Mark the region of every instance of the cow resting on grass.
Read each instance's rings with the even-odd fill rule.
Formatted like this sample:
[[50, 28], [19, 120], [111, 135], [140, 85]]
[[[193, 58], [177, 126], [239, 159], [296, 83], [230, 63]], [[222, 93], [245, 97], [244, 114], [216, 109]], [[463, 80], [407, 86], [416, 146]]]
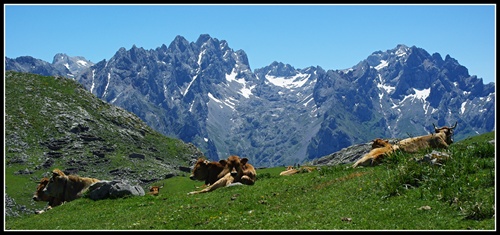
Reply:
[[288, 166], [287, 169], [287, 170], [281, 172], [280, 175], [280, 176], [284, 176], [291, 175], [299, 173], [309, 173], [318, 169], [318, 168], [311, 167], [307, 166], [303, 166], [298, 168], [293, 168], [292, 166]]
[[389, 141], [378, 138], [374, 140], [373, 141], [372, 146], [372, 150], [366, 154], [360, 159], [354, 163], [352, 167], [355, 168], [358, 166], [374, 166], [380, 164], [381, 160], [386, 156], [389, 154], [393, 153], [397, 148], [398, 150], [398, 146], [394, 146], [389, 143]]
[[234, 177], [234, 182], [240, 182], [247, 185], [254, 185], [256, 178], [256, 171], [254, 167], [248, 162], [248, 158], [241, 158], [235, 155], [230, 155], [227, 160], [223, 170], [219, 175], [219, 177], [222, 177], [229, 173]]
[[164, 184], [160, 186], [151, 186], [148, 193], [149, 195], [158, 196], [159, 194], [160, 189], [163, 188]]
[[47, 206], [45, 210], [40, 210], [35, 212], [36, 214], [40, 214], [48, 210], [52, 209], [52, 207], [58, 206], [62, 204], [62, 201], [45, 193], [44, 190], [50, 179], [46, 177], [43, 177], [40, 181], [34, 194], [32, 199], [35, 201], [43, 201], [48, 202]]
[[288, 166], [285, 171], [280, 172], [280, 176], [285, 175], [289, 175], [294, 174], [298, 172], [299, 171], [292, 166]]
[[445, 126], [438, 128], [433, 124], [435, 132], [431, 134], [422, 136], [415, 137], [404, 139], [397, 143], [399, 149], [405, 152], [411, 153], [415, 153], [421, 150], [429, 148], [448, 148], [453, 142], [453, 132], [457, 125], [457, 121], [453, 126], [449, 127]]
[[[188, 195], [210, 192], [219, 188], [238, 184], [254, 185], [256, 178], [256, 171], [254, 167], [249, 163], [247, 158], [240, 158], [236, 155], [232, 155], [226, 160], [220, 160], [219, 163], [223, 166], [223, 170], [218, 174], [217, 179], [214, 183], [212, 183], [202, 190], [198, 191], [189, 192]], [[193, 170], [193, 175], [189, 178], [194, 179], [203, 180], [203, 178], [196, 178], [195, 169], [196, 171], [196, 164]], [[205, 164], [201, 164], [202, 167]]]
[[52, 171], [52, 175], [47, 185], [43, 190], [44, 193], [49, 196], [55, 198], [55, 200], [62, 202], [62, 203], [71, 201], [80, 198], [88, 189], [91, 185], [95, 183], [101, 181], [95, 178], [82, 177], [75, 175], [67, 175], [59, 169], [55, 169]]
[[222, 171], [223, 170], [226, 163], [226, 160], [220, 160], [219, 162], [213, 161], [211, 162], [205, 159], [201, 158], [199, 158], [195, 164], [193, 168], [192, 172], [189, 178], [192, 180], [196, 180], [203, 181], [205, 182], [205, 186], [207, 186], [211, 185], [221, 178], [219, 175]]

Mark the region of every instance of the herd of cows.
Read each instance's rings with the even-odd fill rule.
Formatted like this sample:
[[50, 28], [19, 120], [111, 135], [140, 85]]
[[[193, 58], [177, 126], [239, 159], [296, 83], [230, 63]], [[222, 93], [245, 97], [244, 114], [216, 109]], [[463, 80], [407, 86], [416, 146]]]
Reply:
[[364, 155], [364, 156], [354, 163], [352, 167], [355, 168], [358, 166], [371, 166], [378, 165], [384, 157], [389, 155], [397, 150], [410, 153], [415, 153], [423, 149], [432, 148], [448, 148], [449, 145], [453, 143], [453, 134], [457, 124], [457, 121], [452, 127], [444, 126], [438, 129], [433, 123], [434, 129], [434, 133], [426, 135], [404, 139], [400, 141], [395, 145], [391, 145], [388, 141], [377, 138], [373, 142], [371, 151]]
[[[217, 161], [211, 161], [201, 158], [194, 164], [190, 178], [191, 180], [204, 181], [203, 190], [189, 192], [188, 195], [210, 192], [219, 188], [237, 184], [250, 185], [254, 185], [256, 180], [257, 173], [255, 168], [248, 162], [248, 158], [242, 158], [236, 155], [232, 155], [227, 158]], [[445, 126], [438, 128], [434, 125], [434, 133], [427, 135], [403, 139], [393, 146], [386, 140], [378, 138], [373, 141], [372, 149], [352, 165], [353, 169], [359, 166], [374, 166], [380, 164], [383, 158], [398, 150], [411, 153], [417, 152], [423, 149], [432, 148], [446, 148], [453, 143], [453, 132], [456, 127], [457, 123], [450, 127]], [[50, 178], [45, 177], [40, 180], [33, 198], [34, 201], [44, 201], [48, 202], [46, 210], [50, 209], [81, 197], [87, 192], [92, 185], [101, 181], [95, 178], [82, 177], [75, 175], [67, 175], [62, 171], [58, 169], [54, 169]], [[279, 176], [284, 176], [315, 171], [317, 168], [307, 166], [295, 167], [289, 166], [286, 170], [281, 172]], [[148, 195], [158, 195], [159, 191], [163, 186], [151, 186]], [[38, 214], [44, 212], [44, 210], [35, 212]]]

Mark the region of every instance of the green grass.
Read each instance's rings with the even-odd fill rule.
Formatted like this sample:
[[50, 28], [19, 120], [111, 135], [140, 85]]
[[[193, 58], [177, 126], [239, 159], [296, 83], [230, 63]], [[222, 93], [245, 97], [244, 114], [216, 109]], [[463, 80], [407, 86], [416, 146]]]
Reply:
[[[111, 171], [118, 169], [131, 170], [127, 174], [121, 175], [120, 179], [139, 181], [141, 183], [164, 179], [166, 174], [184, 174], [177, 166], [189, 167], [190, 160], [203, 153], [180, 140], [162, 135], [148, 126], [136, 115], [100, 100], [72, 79], [61, 78], [25, 73], [5, 71], [5, 120], [4, 183], [5, 193], [19, 205], [25, 206], [29, 210], [42, 208], [46, 203], [34, 202], [32, 198], [37, 182], [44, 176], [48, 176], [55, 167], [64, 170], [70, 168], [78, 168], [78, 175], [108, 180], [116, 179]], [[47, 147], [47, 143], [62, 139], [66, 142], [61, 149], [52, 150]], [[98, 140], [86, 141], [81, 138], [81, 134], [98, 137]], [[139, 160], [128, 157], [133, 153], [143, 154], [146, 158]], [[71, 131], [76, 124], [87, 129], [78, 133]], [[15, 174], [28, 169], [32, 174]], [[61, 155], [59, 156], [48, 155], [50, 151]]]
[[[485, 142], [495, 138], [493, 132], [455, 143], [448, 149], [452, 158], [439, 167], [416, 163], [413, 159], [420, 157], [429, 151], [413, 154], [396, 153], [378, 166], [352, 169], [351, 164], [323, 167], [318, 171], [288, 176], [278, 176], [284, 167], [257, 169], [258, 180], [254, 186], [238, 186], [222, 188], [205, 194], [186, 195], [204, 183], [190, 180], [187, 174], [153, 183], [165, 185], [158, 196], [146, 196], [95, 201], [83, 198], [70, 202], [39, 215], [26, 215], [6, 218], [5, 229], [10, 230], [495, 230], [495, 153], [494, 146]], [[422, 209], [425, 205], [431, 209]]]

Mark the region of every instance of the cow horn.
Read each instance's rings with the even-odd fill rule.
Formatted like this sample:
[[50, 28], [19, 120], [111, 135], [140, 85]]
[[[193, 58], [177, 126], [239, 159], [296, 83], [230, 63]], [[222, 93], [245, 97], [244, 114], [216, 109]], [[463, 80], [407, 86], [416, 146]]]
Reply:
[[434, 123], [433, 124], [435, 131], [438, 129], [438, 127], [437, 129]]
[[458, 121], [451, 127], [449, 128], [452, 129], [456, 128]]

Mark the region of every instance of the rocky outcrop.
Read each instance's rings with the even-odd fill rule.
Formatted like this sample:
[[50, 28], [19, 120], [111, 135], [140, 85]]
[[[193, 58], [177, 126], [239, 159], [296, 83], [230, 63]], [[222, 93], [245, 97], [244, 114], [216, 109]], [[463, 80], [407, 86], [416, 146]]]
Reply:
[[95, 183], [89, 187], [88, 193], [88, 197], [93, 200], [112, 199], [125, 197], [132, 196], [144, 196], [145, 192], [143, 188], [139, 185], [132, 185], [124, 180], [118, 180], [106, 181], [104, 180], [99, 182]]

